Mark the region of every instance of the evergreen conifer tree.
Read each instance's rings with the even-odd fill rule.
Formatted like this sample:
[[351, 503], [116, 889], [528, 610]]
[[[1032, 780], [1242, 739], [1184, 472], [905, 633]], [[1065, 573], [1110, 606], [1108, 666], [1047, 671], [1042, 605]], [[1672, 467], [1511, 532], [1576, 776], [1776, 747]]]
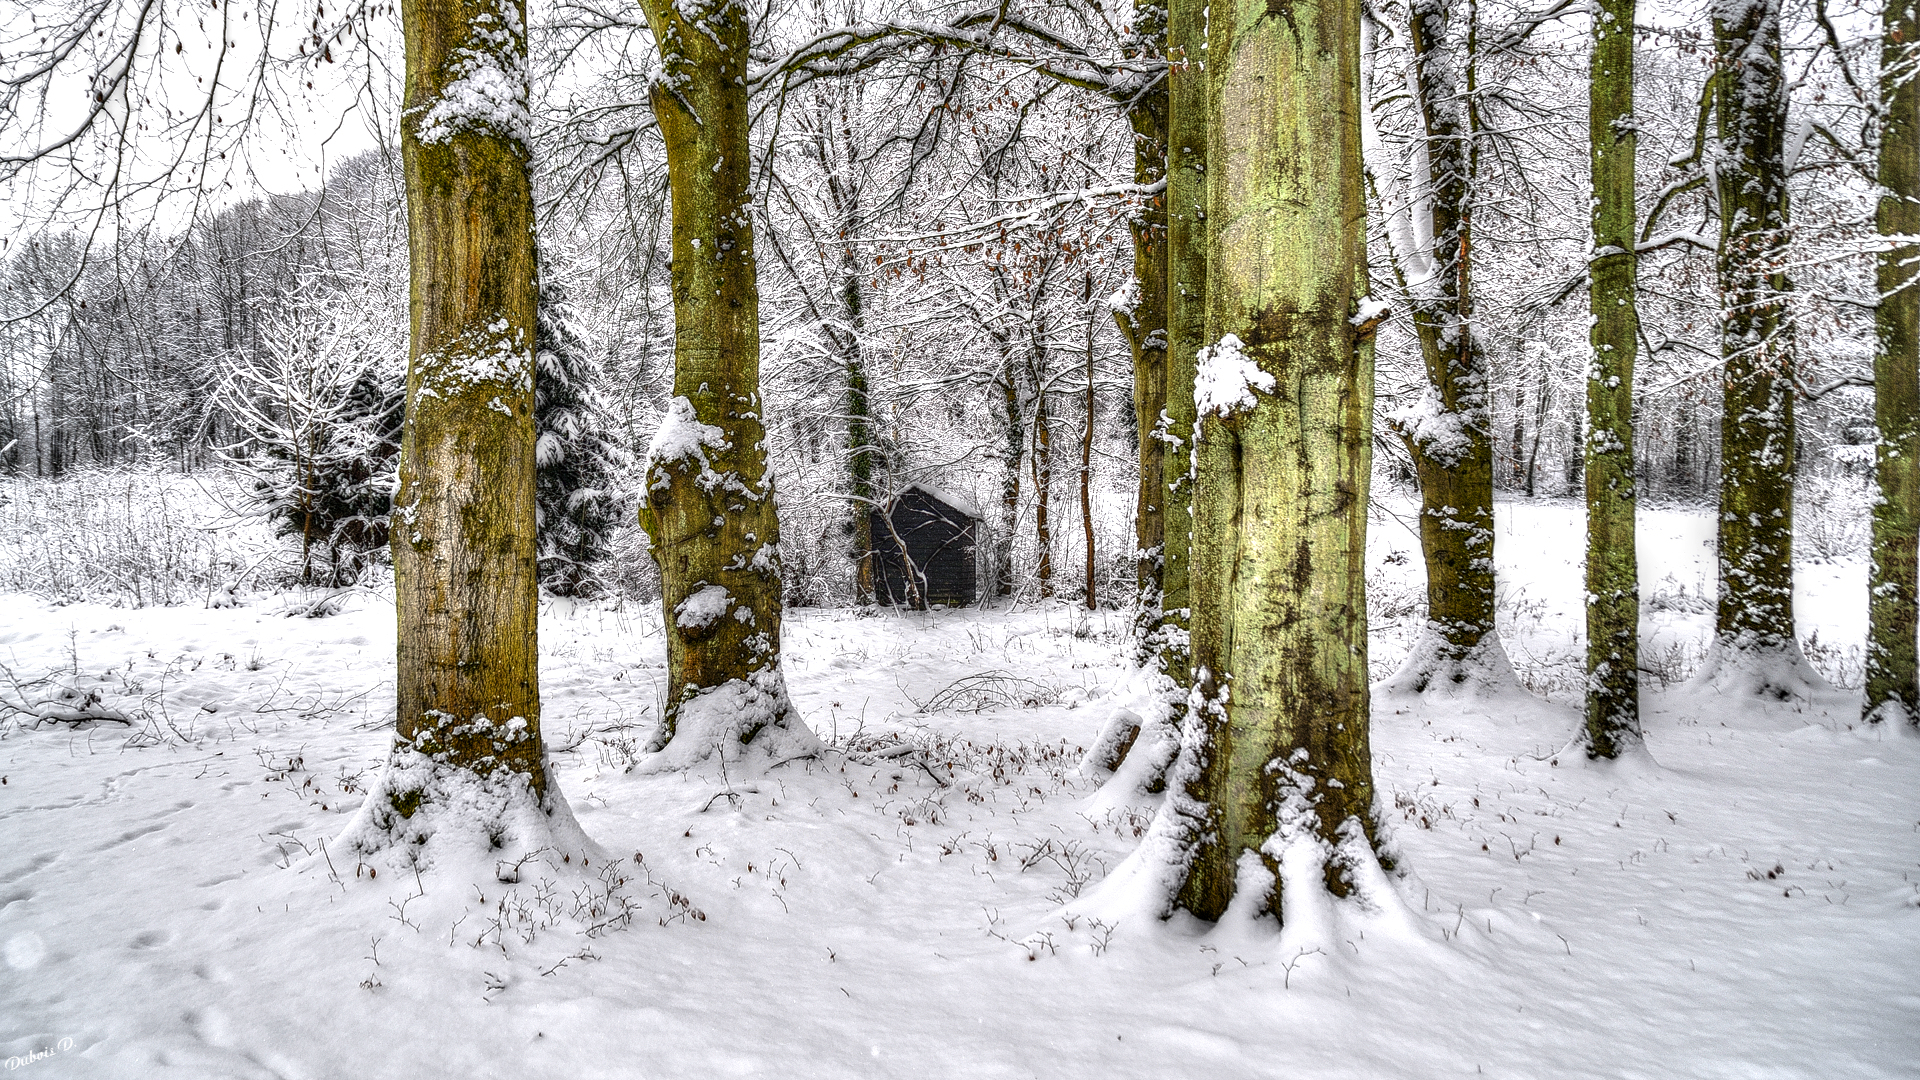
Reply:
[[327, 555], [331, 584], [338, 586], [356, 578], [387, 544], [393, 482], [400, 446], [405, 381], [397, 358], [385, 357], [342, 330], [335, 319], [308, 324], [297, 320], [275, 327], [266, 337], [265, 355], [236, 357], [220, 395], [223, 406], [245, 439], [222, 453], [249, 480], [251, 500], [281, 535], [300, 539], [302, 582], [313, 582], [315, 554]]
[[347, 417], [332, 433], [337, 469], [323, 479], [317, 503], [326, 527], [334, 584], [339, 585], [385, 554], [388, 544], [393, 485], [402, 432], [405, 398], [404, 371], [398, 362], [375, 361], [362, 371], [347, 395]]
[[614, 427], [594, 383], [594, 368], [563, 288], [549, 283], [540, 289], [537, 308], [535, 389], [537, 554], [540, 584], [553, 594], [564, 596], [590, 595], [595, 589], [592, 567], [608, 555], [613, 529], [631, 513], [630, 501], [620, 492], [620, 481], [633, 470], [632, 456], [612, 435]]

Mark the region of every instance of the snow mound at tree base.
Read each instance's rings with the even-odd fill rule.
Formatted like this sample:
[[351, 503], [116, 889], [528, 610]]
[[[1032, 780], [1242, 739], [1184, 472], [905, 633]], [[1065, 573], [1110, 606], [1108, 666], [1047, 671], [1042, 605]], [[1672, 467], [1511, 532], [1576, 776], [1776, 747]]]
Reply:
[[[343, 830], [300, 868], [306, 875], [324, 874], [345, 902], [378, 909], [385, 920], [368, 923], [415, 932], [399, 937], [438, 950], [457, 945], [550, 965], [581, 953], [585, 940], [630, 926], [640, 911], [639, 869], [610, 857], [582, 831], [548, 768], [544, 796], [535, 792], [526, 774], [502, 766], [485, 773], [451, 763], [401, 739], [357, 812]], [[689, 905], [666, 889], [663, 914]]]
[[[1358, 821], [1349, 820], [1334, 844], [1296, 827], [1271, 836], [1260, 852], [1243, 851], [1237, 867], [1234, 898], [1218, 922], [1206, 922], [1174, 907], [1191, 857], [1191, 849], [1158, 830], [1103, 881], [1055, 915], [1069, 933], [1094, 943], [1096, 955], [1113, 948], [1190, 944], [1198, 938], [1221, 951], [1269, 953], [1285, 965], [1311, 956], [1336, 961], [1355, 947], [1346, 943], [1361, 940], [1398, 943], [1426, 950], [1433, 945], [1433, 935], [1404, 899], [1395, 878], [1384, 870]], [[1034, 958], [1058, 950], [1054, 929], [1042, 927], [1022, 942]], [[1337, 896], [1327, 888], [1328, 867], [1336, 865], [1347, 884], [1346, 896]]]
[[1920, 738], [1920, 716], [1910, 712], [1901, 702], [1889, 700], [1882, 703], [1866, 715], [1865, 719], [1868, 723], [1885, 728], [1896, 733]]
[[781, 670], [776, 667], [753, 671], [746, 677], [697, 691], [674, 708], [670, 727], [664, 723], [634, 771], [642, 776], [684, 771], [713, 761], [733, 776], [753, 775], [782, 763], [819, 756], [826, 747], [793, 708]]
[[1498, 702], [1533, 697], [1520, 684], [1498, 635], [1489, 631], [1476, 644], [1464, 650], [1447, 639], [1441, 626], [1430, 621], [1420, 632], [1405, 661], [1395, 673], [1374, 686], [1375, 694], [1387, 698], [1421, 698], [1462, 702]]
[[1111, 809], [1135, 805], [1155, 798], [1165, 790], [1166, 776], [1178, 752], [1184, 693], [1163, 673], [1149, 669], [1136, 669], [1112, 696], [1112, 710], [1094, 742], [1082, 758], [1078, 770], [1083, 777], [1104, 780], [1099, 791], [1089, 798], [1085, 812], [1095, 817]]
[[1641, 737], [1620, 739], [1618, 754], [1611, 758], [1596, 756], [1589, 753], [1589, 741], [1584, 728], [1577, 738], [1548, 761], [1554, 767], [1595, 770], [1612, 777], [1653, 783], [1658, 781], [1664, 771]]
[[[1315, 783], [1277, 759], [1269, 767], [1288, 775], [1276, 829], [1257, 852], [1245, 851], [1239, 855], [1233, 897], [1214, 933], [1272, 938], [1277, 913], [1281, 949], [1330, 952], [1349, 930], [1359, 934], [1362, 924], [1389, 938], [1424, 940], [1417, 923], [1381, 863], [1381, 851], [1394, 860], [1384, 805], [1372, 806], [1379, 847], [1358, 818], [1345, 818], [1332, 839], [1320, 835], [1321, 821], [1313, 794]], [[1166, 795], [1140, 844], [1101, 882], [1056, 913], [1070, 931], [1096, 934], [1102, 952], [1124, 923], [1130, 934], [1165, 934], [1172, 927], [1194, 928], [1204, 925], [1175, 910], [1199, 847], [1213, 825], [1207, 806], [1193, 796], [1207, 751], [1202, 720], [1190, 712], [1178, 728], [1174, 759], [1165, 777]], [[1047, 933], [1042, 932], [1024, 942], [1033, 956]], [[1343, 883], [1344, 896], [1335, 896], [1328, 883], [1336, 878]]]
[[1811, 666], [1797, 642], [1762, 642], [1749, 635], [1719, 635], [1712, 641], [1701, 669], [1679, 689], [1679, 696], [1698, 698], [1715, 696], [1749, 698], [1779, 702], [1808, 701], [1839, 692]]

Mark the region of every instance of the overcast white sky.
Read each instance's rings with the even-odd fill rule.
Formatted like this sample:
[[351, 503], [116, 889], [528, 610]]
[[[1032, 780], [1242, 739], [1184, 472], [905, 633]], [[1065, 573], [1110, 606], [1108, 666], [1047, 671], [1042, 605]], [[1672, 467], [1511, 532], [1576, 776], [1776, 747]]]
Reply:
[[[275, 57], [297, 56], [298, 30], [314, 19], [313, 0], [296, 6], [276, 0], [234, 0], [220, 7], [200, 7], [191, 0], [161, 0], [140, 30], [131, 75], [105, 103], [89, 137], [76, 142], [71, 153], [42, 161], [14, 177], [0, 203], [0, 235], [10, 246], [54, 216], [83, 229], [107, 201], [107, 178], [117, 176], [118, 205], [101, 219], [102, 239], [118, 227], [183, 225], [191, 214], [259, 195], [314, 187], [330, 164], [377, 145], [376, 128], [392, 128], [400, 50], [398, 21], [390, 16], [372, 19], [373, 41], [331, 46], [332, 63], [265, 61], [259, 24], [271, 22]], [[121, 69], [139, 8], [129, 0], [115, 0], [86, 43], [7, 115], [0, 114], [0, 154], [20, 154], [56, 142], [82, 122], [94, 100], [97, 74]], [[33, 59], [31, 47], [75, 14], [74, 5], [43, 0], [0, 0], [0, 72], [14, 73]]]

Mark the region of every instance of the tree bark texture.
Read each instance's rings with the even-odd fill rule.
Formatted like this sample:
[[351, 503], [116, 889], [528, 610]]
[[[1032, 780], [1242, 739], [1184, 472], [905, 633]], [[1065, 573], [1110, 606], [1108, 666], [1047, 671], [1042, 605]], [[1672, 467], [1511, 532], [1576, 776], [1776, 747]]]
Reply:
[[[1114, 317], [1131, 350], [1139, 467], [1135, 514], [1135, 563], [1136, 581], [1134, 641], [1136, 661], [1145, 663], [1162, 604], [1162, 558], [1166, 521], [1163, 477], [1165, 444], [1152, 436], [1167, 396], [1167, 318], [1168, 314], [1167, 205], [1164, 194], [1146, 199], [1130, 221], [1134, 258], [1131, 304], [1115, 306]], [[1167, 173], [1168, 91], [1164, 79], [1131, 99], [1127, 114], [1134, 141], [1134, 179], [1143, 185], [1159, 182]], [[1133, 9], [1133, 30], [1125, 50], [1131, 57], [1164, 56], [1167, 37], [1167, 10], [1151, 0], [1139, 0]]]
[[861, 292], [857, 269], [851, 266], [850, 246], [847, 273], [841, 292], [843, 316], [847, 321], [847, 345], [844, 351], [847, 419], [847, 447], [850, 490], [851, 545], [856, 561], [855, 585], [856, 601], [863, 606], [875, 603], [871, 514], [876, 505], [872, 475], [876, 450], [873, 446], [868, 382], [860, 337], [864, 327]]
[[686, 764], [774, 731], [798, 732], [803, 744], [812, 738], [791, 710], [779, 664], [782, 599], [773, 480], [768, 469], [759, 377], [758, 297], [751, 218], [749, 116], [746, 82], [750, 11], [737, 0], [645, 0], [645, 12], [661, 53], [662, 69], [651, 85], [651, 103], [665, 143], [672, 200], [671, 282], [675, 315], [675, 399], [649, 454], [641, 516], [661, 569], [669, 663], [667, 708], [655, 749], [689, 738], [670, 757]]
[[1012, 596], [1014, 589], [1014, 543], [1019, 527], [1017, 511], [1020, 498], [1021, 476], [1020, 464], [1025, 454], [1025, 405], [1009, 342], [999, 337], [998, 342], [1002, 355], [1002, 366], [999, 384], [1003, 409], [1002, 423], [1004, 436], [1001, 496], [1003, 527], [996, 543], [995, 562], [995, 595]]
[[1211, 394], [1200, 402], [1192, 579], [1193, 702], [1178, 780], [1194, 815], [1195, 847], [1176, 904], [1204, 919], [1221, 917], [1238, 887], [1270, 886], [1261, 907], [1279, 916], [1283, 889], [1353, 889], [1355, 860], [1373, 858], [1364, 554], [1371, 443], [1372, 373], [1370, 339], [1353, 321], [1367, 284], [1359, 98], [1359, 0], [1306, 0], [1277, 8], [1266, 0], [1238, 0], [1212, 12], [1208, 59], [1211, 253], [1207, 272], [1208, 335], [1214, 342], [1200, 366], [1214, 373], [1226, 349], [1258, 367], [1241, 399], [1223, 404]]
[[[1052, 431], [1046, 391], [1043, 384], [1034, 400], [1032, 465], [1034, 484], [1038, 592], [1041, 598], [1052, 598], [1054, 594], [1052, 550], [1053, 540], [1050, 511], [1052, 470]], [[1036, 363], [1036, 371], [1042, 371], [1044, 367]]]
[[1781, 61], [1779, 0], [1718, 0], [1712, 10], [1716, 68], [1712, 93], [1720, 155], [1716, 186], [1721, 219], [1716, 272], [1721, 293], [1724, 378], [1718, 536], [1718, 595], [1715, 646], [1738, 654], [1797, 650], [1792, 603], [1792, 520], [1795, 455], [1793, 357], [1784, 295], [1791, 286], [1784, 271], [1788, 233], [1788, 185], [1783, 156], [1787, 126], [1787, 101]]
[[[1086, 378], [1080, 452], [1080, 499], [1085, 549], [1085, 604], [1089, 611], [1096, 610], [1098, 605], [1097, 584], [1097, 554], [1093, 506], [1091, 496], [1091, 467], [1096, 413], [1094, 323], [1090, 321], [1085, 326], [1084, 354]], [[1093, 272], [1087, 269], [1082, 304], [1092, 306], [1094, 293]]]
[[1590, 259], [1591, 356], [1588, 374], [1585, 488], [1588, 523], [1586, 564], [1587, 686], [1585, 713], [1589, 755], [1612, 758], [1639, 739], [1638, 676], [1638, 581], [1635, 522], [1636, 480], [1634, 467], [1633, 380], [1637, 348], [1634, 81], [1634, 0], [1598, 0], [1593, 17], [1589, 84], [1593, 254]]
[[[516, 0], [410, 0], [401, 7], [406, 46], [406, 106], [401, 125], [410, 245], [410, 347], [402, 451], [391, 535], [398, 623], [396, 753], [412, 749], [435, 763], [488, 775], [504, 768], [523, 775], [537, 796], [546, 795], [538, 688], [533, 355], [537, 301], [533, 207], [528, 170], [524, 6]], [[484, 118], [461, 111], [468, 81], [502, 83], [520, 96]], [[393, 792], [396, 810], [410, 817], [419, 800], [432, 794]]]
[[1477, 132], [1472, 109], [1472, 6], [1452, 0], [1414, 0], [1409, 21], [1431, 196], [1431, 243], [1427, 281], [1412, 283], [1414, 325], [1429, 385], [1421, 405], [1399, 417], [1399, 426], [1413, 456], [1422, 494], [1420, 533], [1427, 576], [1429, 639], [1411, 658], [1423, 670], [1403, 672], [1414, 691], [1424, 691], [1432, 678], [1465, 679], [1461, 664], [1485, 644], [1495, 645], [1495, 581], [1490, 371], [1472, 326], [1472, 224]]
[[[1920, 724], [1920, 671], [1916, 664], [1916, 610], [1920, 603], [1916, 582], [1916, 540], [1920, 533], [1920, 292], [1910, 285], [1920, 248], [1905, 243], [1879, 255], [1877, 270], [1875, 393], [1877, 429], [1876, 476], [1881, 500], [1874, 506], [1864, 715], [1871, 721], [1900, 717]], [[1911, 49], [1920, 38], [1920, 22], [1910, 4], [1888, 3], [1883, 14], [1879, 179], [1883, 192], [1878, 207], [1878, 231], [1884, 236], [1920, 234], [1920, 87], [1916, 87]]]
[[1190, 678], [1189, 619], [1189, 575], [1193, 529], [1192, 488], [1194, 409], [1193, 386], [1197, 352], [1206, 344], [1207, 178], [1207, 86], [1204, 66], [1207, 10], [1206, 0], [1171, 0], [1168, 30], [1169, 137], [1167, 144], [1167, 224], [1168, 336], [1164, 406], [1151, 431], [1154, 438], [1164, 444], [1162, 474], [1163, 527], [1160, 594], [1159, 667], [1179, 688], [1186, 688]]

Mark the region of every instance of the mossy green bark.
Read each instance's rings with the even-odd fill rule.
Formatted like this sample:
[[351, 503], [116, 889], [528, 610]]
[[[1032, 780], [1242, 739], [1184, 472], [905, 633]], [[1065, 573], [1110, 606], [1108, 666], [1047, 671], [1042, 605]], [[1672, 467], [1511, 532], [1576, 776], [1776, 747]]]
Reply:
[[1164, 405], [1152, 433], [1164, 445], [1162, 470], [1164, 519], [1161, 570], [1160, 626], [1157, 638], [1158, 666], [1178, 688], [1190, 682], [1189, 581], [1193, 527], [1192, 490], [1195, 367], [1198, 350], [1207, 343], [1205, 293], [1207, 248], [1206, 187], [1207, 141], [1207, 92], [1205, 64], [1206, 0], [1172, 0], [1168, 17], [1167, 264], [1167, 347]]
[[1211, 10], [1208, 53], [1211, 252], [1207, 272], [1208, 338], [1232, 334], [1275, 385], [1250, 405], [1201, 417], [1194, 492], [1195, 530], [1191, 585], [1194, 717], [1188, 723], [1196, 769], [1186, 770], [1183, 796], [1200, 809], [1193, 854], [1177, 905], [1205, 919], [1224, 914], [1249, 852], [1277, 877], [1281, 850], [1302, 841], [1321, 849], [1325, 880], [1279, 882], [1265, 904], [1277, 916], [1282, 888], [1350, 889], [1353, 840], [1373, 837], [1364, 561], [1373, 393], [1371, 342], [1352, 320], [1367, 284], [1359, 98], [1359, 0], [1240, 0]]
[[533, 364], [537, 295], [528, 151], [519, 133], [451, 113], [435, 116], [450, 85], [480, 63], [524, 79], [524, 6], [513, 0], [408, 0], [401, 9], [406, 48], [405, 105], [400, 126], [410, 245], [410, 332], [406, 414], [391, 536], [397, 611], [396, 726], [399, 742], [445, 764], [486, 774], [503, 767], [523, 773], [536, 793], [545, 796], [538, 685]]
[[876, 506], [872, 476], [876, 451], [872, 439], [868, 381], [861, 341], [864, 319], [859, 279], [851, 262], [849, 246], [849, 264], [842, 269], [847, 274], [841, 291], [843, 312], [848, 328], [844, 359], [846, 383], [847, 447], [850, 488], [851, 545], [855, 560], [855, 601], [864, 606], [875, 602], [872, 513]]
[[1716, 183], [1720, 218], [1717, 270], [1722, 305], [1721, 350], [1725, 367], [1718, 528], [1719, 588], [1715, 646], [1733, 653], [1797, 652], [1793, 618], [1792, 521], [1795, 456], [1793, 351], [1785, 304], [1789, 282], [1783, 269], [1788, 238], [1788, 187], [1783, 155], [1787, 130], [1787, 100], [1781, 58], [1779, 0], [1718, 0], [1711, 11], [1716, 65], [1711, 93], [1721, 151]]
[[[1879, 255], [1877, 269], [1876, 351], [1874, 368], [1877, 429], [1876, 476], [1880, 498], [1874, 507], [1864, 714], [1870, 721], [1903, 717], [1920, 724], [1920, 672], [1916, 665], [1916, 608], [1920, 606], [1920, 591], [1916, 585], [1916, 541], [1920, 534], [1920, 292], [1910, 285], [1920, 248], [1905, 242]], [[1878, 230], [1883, 237], [1920, 235], [1920, 88], [1914, 84], [1911, 50], [1920, 37], [1920, 23], [1912, 6], [1889, 2], [1883, 11], [1881, 92], [1883, 99], [1878, 176], [1883, 192], [1878, 205]]]
[[1593, 253], [1589, 260], [1591, 328], [1587, 397], [1588, 432], [1585, 448], [1585, 489], [1588, 524], [1586, 566], [1587, 678], [1585, 716], [1589, 755], [1612, 758], [1639, 739], [1638, 676], [1638, 581], [1635, 518], [1633, 383], [1637, 347], [1634, 77], [1634, 0], [1597, 0], [1592, 26], [1589, 91]]
[[[769, 725], [785, 725], [790, 711], [778, 667], [782, 602], [777, 523], [761, 410], [757, 276], [751, 218], [749, 112], [746, 84], [750, 11], [737, 0], [647, 0], [643, 5], [661, 55], [661, 70], [650, 85], [651, 102], [665, 145], [672, 202], [671, 284], [675, 315], [675, 396], [689, 402], [693, 421], [718, 430], [699, 456], [650, 457], [641, 516], [661, 570], [668, 653], [667, 713], [657, 745], [673, 740], [686, 704], [699, 693], [738, 681], [757, 687], [768, 715], [744, 720], [737, 734], [746, 743]], [[726, 613], [706, 621], [682, 617], [682, 605], [694, 594], [715, 586], [726, 589]]]
[[[1147, 199], [1129, 223], [1133, 244], [1133, 276], [1139, 288], [1132, 307], [1115, 311], [1115, 319], [1129, 345], [1133, 364], [1133, 392], [1139, 462], [1135, 515], [1136, 622], [1134, 636], [1138, 662], [1148, 663], [1162, 608], [1163, 546], [1167, 524], [1164, 484], [1166, 444], [1153, 436], [1167, 398], [1168, 319], [1167, 202], [1164, 193]], [[1168, 155], [1168, 89], [1164, 79], [1129, 101], [1127, 115], [1134, 142], [1134, 181], [1143, 185], [1158, 183], [1166, 174]], [[1167, 9], [1147, 0], [1134, 6], [1132, 35], [1125, 52], [1132, 58], [1165, 56], [1167, 36]]]
[[1490, 370], [1473, 328], [1473, 217], [1478, 131], [1470, 106], [1473, 74], [1472, 7], [1445, 0], [1415, 0], [1408, 13], [1431, 193], [1430, 282], [1416, 291], [1412, 319], [1428, 382], [1428, 398], [1418, 422], [1401, 427], [1418, 475], [1422, 499], [1419, 531], [1426, 570], [1430, 647], [1417, 653], [1430, 670], [1405, 673], [1416, 690], [1424, 690], [1431, 678], [1463, 679], [1467, 675], [1457, 667], [1485, 643], [1495, 643], [1495, 582]]

